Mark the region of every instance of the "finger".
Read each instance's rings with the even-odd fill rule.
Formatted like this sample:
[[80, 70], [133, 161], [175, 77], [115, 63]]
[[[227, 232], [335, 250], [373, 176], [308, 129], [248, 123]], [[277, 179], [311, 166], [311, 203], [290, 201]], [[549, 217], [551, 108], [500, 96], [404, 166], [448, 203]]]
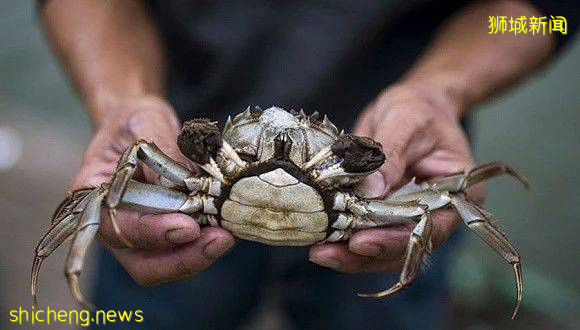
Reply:
[[[164, 102], [145, 102], [141, 105], [144, 110], [133, 114], [126, 118], [125, 130], [131, 135], [133, 142], [142, 139], [154, 142], [164, 154], [187, 167], [190, 163], [180, 151], [177, 145], [177, 139], [180, 129], [180, 125], [174, 114], [172, 109]], [[152, 170], [143, 165], [143, 172], [148, 182], [157, 183], [158, 179], [158, 175]]]
[[358, 255], [372, 257], [387, 261], [397, 261], [403, 258], [409, 239], [412, 228], [412, 226], [394, 226], [392, 227], [363, 230], [354, 234], [349, 241], [348, 246], [350, 251]]
[[[171, 249], [176, 247], [193, 241], [200, 236], [200, 230], [199, 226], [193, 218], [187, 215], [178, 213], [160, 214], [147, 214], [134, 211], [124, 210], [117, 211], [117, 221], [120, 231], [133, 247], [139, 249]], [[127, 247], [119, 238], [116, 234], [110, 220], [105, 217], [101, 222], [99, 233], [102, 240], [112, 247], [120, 248]]]
[[[449, 155], [448, 152], [442, 151], [437, 151], [426, 158], [418, 162], [409, 169], [414, 175], [423, 178], [431, 179], [448, 175], [454, 173], [463, 172], [467, 172], [476, 166], [469, 156], [465, 156]], [[469, 200], [482, 204], [485, 199], [485, 187], [484, 182], [480, 182], [469, 187], [464, 192]]]
[[375, 101], [366, 107], [361, 113], [356, 122], [353, 131], [354, 135], [360, 136], [373, 137], [375, 130], [376, 123], [373, 119], [373, 112]]
[[69, 186], [71, 190], [88, 187], [95, 187], [110, 179], [111, 175], [115, 170], [122, 151], [118, 151], [114, 142], [119, 137], [115, 136], [111, 136], [109, 132], [105, 131], [98, 131], [89, 144], [83, 156], [82, 162], [75, 176]]
[[430, 152], [433, 148], [436, 142], [433, 137], [428, 137], [425, 131], [427, 128], [425, 119], [418, 115], [413, 115], [412, 109], [403, 109], [396, 105], [388, 109], [385, 109], [380, 120], [377, 124], [374, 139], [382, 144], [383, 150], [386, 156], [386, 162], [379, 170], [384, 176], [389, 189], [399, 184], [405, 172], [407, 166], [412, 164], [416, 161]]
[[96, 187], [106, 181], [110, 180], [111, 174], [115, 171], [116, 163], [105, 163], [98, 161], [93, 162], [83, 162], [69, 186], [69, 190], [71, 191], [82, 188], [92, 187]]
[[403, 260], [389, 261], [382, 260], [375, 258], [358, 255], [350, 251], [346, 245], [341, 243], [328, 243], [326, 244], [318, 245], [311, 247], [309, 254], [310, 261], [319, 265], [333, 269], [337, 271], [350, 273], [365, 272], [381, 272], [385, 271], [389, 272], [401, 270]]
[[[449, 138], [453, 140], [454, 146], [445, 146], [433, 152], [428, 156], [412, 165], [408, 170], [418, 177], [426, 178], [430, 179], [464, 171], [467, 172], [476, 166], [472, 157], [467, 143], [462, 132], [450, 133]], [[485, 199], [485, 191], [484, 183], [478, 183], [469, 187], [465, 192], [469, 200], [482, 204]]]
[[[129, 133], [132, 134], [135, 140], [142, 139], [146, 139], [153, 140], [163, 152], [172, 157], [185, 159], [177, 147], [177, 137], [180, 131], [180, 127], [178, 122], [172, 111], [166, 109], [160, 112], [159, 109], [153, 108], [148, 111], [135, 113], [128, 117], [126, 127]], [[165, 107], [164, 103], [154, 103], [146, 105], [149, 107]]]
[[434, 248], [440, 247], [451, 235], [455, 230], [457, 226], [460, 222], [460, 219], [456, 211], [452, 209], [448, 209], [446, 210], [437, 210], [431, 214], [434, 224], [432, 238], [431, 240]]
[[149, 286], [165, 282], [179, 280], [187, 278], [203, 270], [233, 247], [235, 241], [232, 235], [221, 228], [205, 227], [201, 231], [201, 236], [196, 240], [192, 242], [178, 247], [172, 250], [163, 251], [155, 250], [114, 250], [112, 251], [115, 256], [137, 283], [143, 286]]
[[[362, 256], [375, 257], [381, 260], [390, 261], [394, 262], [404, 257], [413, 226], [410, 226], [397, 226], [385, 228], [371, 229], [363, 230], [356, 233], [349, 239], [349, 249], [354, 253]], [[436, 210], [431, 213], [434, 225], [433, 233], [431, 239], [434, 248], [441, 246], [454, 231], [460, 221], [456, 211], [449, 209], [447, 210]]]

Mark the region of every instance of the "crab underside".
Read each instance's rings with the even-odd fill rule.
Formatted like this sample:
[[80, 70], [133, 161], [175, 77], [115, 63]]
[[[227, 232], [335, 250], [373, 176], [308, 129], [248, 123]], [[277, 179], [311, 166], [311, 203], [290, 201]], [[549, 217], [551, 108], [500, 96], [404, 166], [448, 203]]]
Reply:
[[[527, 181], [510, 167], [497, 162], [479, 166], [467, 172], [457, 173], [426, 182], [417, 183], [413, 180], [384, 199], [367, 199], [355, 195], [351, 187], [381, 167], [385, 160], [380, 144], [370, 139], [340, 132], [325, 116], [320, 120], [317, 113], [308, 116], [303, 112], [287, 112], [281, 108], [273, 107], [268, 109], [250, 108], [227, 122], [221, 134], [215, 123], [205, 119], [186, 121], [178, 140], [180, 151], [199, 167], [195, 173], [168, 157], [150, 141], [139, 141], [126, 149], [111, 180], [99, 186], [75, 190], [59, 205], [52, 218], [52, 226], [37, 245], [31, 278], [31, 289], [35, 304], [37, 278], [42, 261], [69, 237], [73, 237], [65, 272], [73, 296], [84, 306], [90, 306], [81, 294], [78, 281], [87, 250], [98, 230], [101, 219], [101, 209], [105, 209], [119, 239], [131, 247], [119, 229], [115, 217], [117, 208], [129, 208], [150, 213], [167, 213], [180, 212], [192, 215], [200, 225], [223, 227], [239, 238], [274, 245], [296, 246], [348, 240], [357, 230], [409, 223], [415, 224], [410, 237], [399, 282], [385, 291], [360, 295], [366, 297], [382, 297], [396, 292], [410, 285], [420, 271], [422, 263], [431, 249], [433, 223], [430, 214], [434, 210], [451, 207], [455, 209], [465, 224], [513, 266], [516, 283], [516, 303], [512, 317], [516, 315], [521, 302], [523, 289], [520, 258], [516, 250], [504, 235], [491, 223], [491, 215], [476, 204], [468, 200], [463, 192], [471, 185], [504, 173], [510, 174], [527, 186]], [[152, 169], [160, 176], [160, 186], [133, 181], [133, 175], [140, 161]]]

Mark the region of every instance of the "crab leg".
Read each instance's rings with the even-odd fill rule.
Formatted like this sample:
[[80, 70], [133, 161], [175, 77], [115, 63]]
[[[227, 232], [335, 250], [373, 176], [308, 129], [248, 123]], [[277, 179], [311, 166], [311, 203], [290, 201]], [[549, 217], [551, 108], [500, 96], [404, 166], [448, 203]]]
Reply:
[[408, 201], [404, 202], [392, 201], [366, 200], [347, 193], [340, 192], [335, 195], [333, 209], [336, 211], [340, 211], [336, 220], [332, 225], [332, 228], [337, 229], [325, 240], [330, 241], [338, 241], [348, 239], [351, 235], [353, 230], [357, 230], [383, 226], [390, 226], [409, 223], [423, 215], [427, 211], [427, 206], [421, 204], [416, 201]]
[[381, 292], [357, 294], [362, 297], [380, 298], [397, 292], [405, 288], [413, 282], [420, 270], [423, 262], [425, 260], [426, 254], [430, 252], [432, 247], [431, 240], [433, 229], [433, 223], [429, 212], [425, 212], [421, 217], [411, 234], [406, 251], [405, 262], [398, 282], [390, 288]]
[[339, 211], [347, 211], [339, 214], [332, 227], [338, 229], [329, 235], [326, 241], [336, 241], [348, 239], [353, 231], [376, 227], [384, 227], [416, 221], [417, 223], [412, 232], [408, 243], [404, 265], [400, 277], [399, 282], [387, 290], [377, 293], [359, 294], [359, 296], [379, 298], [392, 294], [408, 286], [416, 277], [426, 256], [431, 249], [431, 237], [433, 230], [433, 224], [427, 205], [421, 203], [417, 200], [404, 202], [367, 200], [345, 193], [336, 193], [334, 201], [333, 209]]
[[81, 209], [85, 207], [81, 205], [82, 206], [77, 207], [81, 202], [86, 203], [86, 199], [83, 198], [95, 190], [95, 188], [82, 188], [69, 193], [67, 197], [62, 201], [59, 204], [55, 210], [51, 218], [51, 224], [58, 222], [65, 216], [71, 213], [76, 209]]
[[517, 171], [509, 166], [500, 162], [491, 162], [474, 168], [467, 173], [463, 172], [451, 175], [431, 181], [432, 186], [437, 190], [442, 191], [448, 191], [452, 193], [462, 192], [468, 187], [479, 182], [504, 174], [508, 174], [520, 181], [528, 190], [530, 186], [527, 179]]
[[98, 230], [100, 222], [100, 212], [102, 202], [107, 192], [105, 188], [101, 186], [95, 190], [96, 194], [89, 199], [87, 204], [80, 217], [78, 226], [76, 230], [66, 262], [65, 272], [71, 293], [76, 300], [84, 307], [88, 309], [93, 309], [92, 305], [86, 301], [81, 292], [79, 284], [79, 278], [83, 265], [85, 256], [92, 241]]
[[466, 188], [474, 184], [502, 174], [510, 174], [520, 181], [525, 187], [529, 187], [528, 181], [520, 174], [510, 167], [502, 163], [494, 162], [477, 167], [466, 173], [460, 173], [418, 184], [413, 180], [386, 198], [383, 202], [410, 202], [415, 201], [427, 206], [429, 210], [435, 210], [451, 205], [457, 210], [464, 223], [487, 243], [493, 249], [501, 255], [513, 267], [516, 285], [516, 302], [512, 318], [516, 315], [522, 301], [523, 285], [520, 258], [516, 250], [503, 233], [493, 226], [490, 214], [475, 204], [468, 201], [460, 196]]
[[221, 192], [221, 182], [213, 178], [201, 177], [196, 176], [189, 170], [166, 155], [152, 142], [141, 140], [126, 149], [118, 163], [116, 171], [111, 180], [109, 190], [105, 202], [108, 209], [110, 221], [117, 237], [128, 247], [132, 247], [131, 243], [124, 237], [118, 225], [116, 218], [116, 211], [126, 191], [129, 180], [131, 180], [137, 167], [139, 159], [141, 160], [162, 177], [167, 179], [174, 184], [193, 190], [200, 190], [214, 195], [219, 196]]
[[419, 200], [424, 204], [428, 205], [430, 210], [439, 209], [451, 203], [450, 193], [454, 194], [464, 192], [469, 186], [505, 173], [512, 175], [527, 188], [529, 188], [528, 181], [519, 173], [507, 165], [498, 162], [494, 162], [479, 166], [466, 173], [462, 172], [433, 180], [429, 182], [424, 182], [417, 184], [414, 179], [407, 184], [384, 199], [386, 201], [397, 201], [401, 202]]
[[374, 294], [365, 294], [364, 297], [380, 297], [394, 293], [404, 288], [413, 280], [420, 265], [425, 252], [430, 250], [430, 243], [427, 239], [432, 233], [432, 223], [428, 214], [428, 210], [435, 210], [451, 205], [457, 210], [464, 223], [507, 261], [513, 267], [516, 285], [516, 302], [512, 318], [516, 315], [522, 300], [523, 286], [520, 257], [516, 250], [504, 235], [490, 223], [491, 215], [475, 204], [468, 201], [460, 196], [463, 191], [471, 185], [501, 174], [508, 173], [515, 177], [528, 188], [528, 183], [524, 177], [506, 165], [499, 163], [491, 163], [475, 168], [467, 173], [455, 174], [430, 182], [417, 184], [413, 180], [403, 187], [386, 198], [382, 201], [366, 200], [344, 193], [335, 194], [334, 209], [340, 211], [351, 211], [339, 215], [332, 227], [338, 229], [328, 237], [327, 241], [347, 240], [353, 232], [360, 229], [397, 224], [421, 215], [421, 219], [411, 235], [404, 266], [400, 280], [397, 284], [388, 290]]
[[357, 201], [358, 205], [350, 205], [346, 208], [346, 212], [339, 212], [336, 221], [330, 226], [335, 229], [325, 240], [329, 242], [342, 241], [349, 239], [352, 235], [354, 231], [371, 228], [380, 227], [385, 227], [409, 223], [426, 213], [427, 207], [416, 202], [390, 203], [379, 201]]
[[112, 176], [110, 191], [107, 200], [111, 205], [115, 205], [121, 199], [128, 180], [132, 178], [139, 161], [140, 160], [162, 177], [168, 179], [173, 184], [193, 190], [200, 190], [219, 197], [221, 185], [217, 179], [205, 177], [197, 176], [191, 171], [165, 154], [152, 142], [141, 140], [126, 149], [119, 161], [116, 169], [116, 173]]
[[[403, 201], [395, 201], [367, 200], [348, 193], [339, 192], [335, 194], [334, 200], [333, 209], [337, 211], [349, 211], [361, 218], [366, 218], [366, 221], [370, 221], [374, 224], [363, 227], [368, 228], [378, 226], [387, 226], [400, 224], [409, 222], [413, 218], [417, 218], [424, 214], [427, 206], [417, 200]], [[362, 226], [362, 223], [355, 223], [356, 226]]]
[[125, 150], [118, 163], [116, 170], [117, 172], [114, 176], [112, 182], [118, 177], [117, 181], [123, 182], [131, 178], [135, 170], [139, 160], [141, 160], [157, 173], [176, 184], [186, 188], [185, 180], [193, 176], [192, 172], [163, 153], [154, 143], [143, 140], [139, 140]]
[[36, 289], [38, 276], [41, 265], [44, 259], [48, 256], [70, 236], [75, 232], [80, 214], [90, 200], [94, 198], [98, 192], [98, 188], [95, 188], [87, 194], [85, 189], [71, 193], [71, 195], [65, 199], [57, 209], [52, 220], [52, 225], [48, 232], [44, 235], [38, 244], [35, 251], [35, 256], [31, 273], [31, 293], [34, 305], [37, 305]]
[[523, 285], [520, 256], [517, 251], [502, 232], [499, 231], [492, 223], [490, 214], [475, 204], [468, 201], [457, 196], [452, 197], [452, 203], [459, 214], [464, 223], [474, 232], [488, 245], [494, 250], [513, 267], [516, 286], [516, 301], [512, 317], [515, 318], [521, 304], [523, 296]]
[[128, 183], [128, 187], [121, 203], [123, 207], [149, 213], [155, 213], [155, 214], [179, 212], [189, 214], [201, 213], [214, 215], [218, 213], [214, 203], [214, 197], [210, 195], [200, 192], [189, 195], [166, 187], [143, 183], [133, 180]]
[[[490, 221], [492, 215], [476, 205], [457, 195], [464, 192], [469, 186], [502, 174], [508, 174], [514, 177], [529, 190], [529, 184], [526, 178], [514, 169], [500, 162], [491, 162], [477, 167], [466, 173], [459, 173], [418, 185], [411, 182], [388, 199], [398, 200], [420, 199], [422, 203], [428, 204], [431, 211], [451, 203], [458, 212], [464, 223], [492, 248], [502, 256], [513, 268], [516, 286], [516, 301], [512, 318], [515, 318], [521, 304], [523, 296], [523, 285], [520, 256], [506, 236], [497, 229]], [[440, 203], [432, 203], [428, 202], [437, 200], [437, 195], [441, 195]], [[452, 195], [447, 194], [448, 190]], [[445, 199], [449, 202], [444, 203]]]
[[[209, 212], [217, 212], [213, 203], [213, 197], [204, 195], [188, 195], [165, 187], [133, 181], [129, 181], [121, 204], [133, 208], [150, 213], [165, 213], [174, 212], [195, 213], [200, 211]], [[85, 300], [80, 290], [78, 279], [83, 266], [85, 255], [99, 227], [101, 205], [108, 192], [103, 186], [97, 190], [97, 194], [89, 200], [80, 218], [79, 224], [68, 255], [65, 274], [66, 274], [71, 292], [74, 298], [86, 308], [92, 309], [92, 305]]]
[[106, 197], [106, 202], [109, 212], [109, 217], [116, 236], [128, 247], [132, 247], [131, 243], [126, 239], [120, 230], [116, 220], [116, 210], [126, 190], [128, 182], [133, 176], [140, 159], [160, 175], [181, 186], [185, 186], [185, 179], [194, 175], [190, 171], [170, 158], [160, 151], [154, 143], [140, 140], [125, 150], [119, 161], [110, 183], [109, 191]]
[[[91, 308], [90, 304], [86, 301], [81, 293], [78, 280], [88, 248], [98, 230], [100, 222], [102, 205], [106, 203], [105, 199], [109, 191], [109, 187], [106, 183], [92, 190], [84, 189], [74, 192], [63, 201], [55, 213], [59, 218], [53, 221], [53, 225], [40, 241], [37, 247], [31, 274], [31, 292], [35, 305], [37, 305], [36, 293], [38, 273], [43, 260], [47, 257], [70, 236], [74, 234], [74, 238], [68, 255], [65, 271], [71, 292], [75, 299], [86, 308]], [[199, 214], [210, 216], [218, 213], [214, 203], [214, 197], [201, 191], [189, 195], [166, 187], [142, 183], [128, 179], [122, 199], [118, 205], [128, 208], [150, 213], [167, 213], [180, 212], [188, 214]], [[200, 224], [204, 224], [204, 220], [195, 218]]]

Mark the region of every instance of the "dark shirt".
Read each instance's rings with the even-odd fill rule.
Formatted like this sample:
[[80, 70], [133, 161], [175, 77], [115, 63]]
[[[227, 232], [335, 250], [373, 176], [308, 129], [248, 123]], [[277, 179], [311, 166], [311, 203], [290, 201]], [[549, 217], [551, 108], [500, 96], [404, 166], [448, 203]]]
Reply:
[[[436, 0], [330, 0], [326, 1], [236, 0], [224, 1], [146, 0], [162, 34], [169, 56], [168, 97], [182, 119], [203, 116], [218, 120], [223, 124], [228, 114], [234, 114], [251, 105], [266, 107], [273, 105], [297, 109], [303, 108], [308, 112], [318, 111], [328, 114], [339, 127], [350, 128], [358, 112], [384, 88], [398, 79], [411, 65], [442, 22], [458, 9], [471, 1]], [[569, 34], [554, 33], [559, 48], [571, 40], [580, 22], [580, 2], [576, 0], [529, 0], [544, 16], [566, 16]], [[48, 0], [38, 0], [42, 4]]]
[[[167, 46], [169, 59], [168, 97], [183, 119], [202, 116], [218, 120], [223, 124], [228, 114], [234, 114], [251, 105], [266, 107], [276, 105], [285, 108], [304, 109], [307, 113], [317, 111], [328, 114], [336, 124], [347, 129], [352, 126], [358, 112], [384, 88], [398, 79], [411, 65], [441, 23], [466, 2], [462, 1], [396, 0], [272, 1], [259, 0], [247, 1], [213, 1], [149, 0], [150, 4]], [[558, 2], [537, 0], [536, 4], [549, 15], [562, 15], [568, 18], [569, 34], [576, 29], [578, 5], [573, 1]], [[555, 33], [561, 42], [565, 41], [560, 33]]]
[[328, 114], [336, 124], [347, 129], [352, 126], [358, 112], [383, 89], [402, 75], [415, 59], [437, 26], [461, 4], [457, 0], [444, 2], [379, 0], [353, 1], [234, 1], [223, 2], [205, 1], [153, 1], [151, 6], [167, 43], [169, 60], [168, 96], [182, 118], [201, 116], [216, 119], [223, 123], [228, 114], [234, 114], [251, 105], [266, 107], [273, 105], [296, 109], [304, 108], [307, 113], [317, 111]]

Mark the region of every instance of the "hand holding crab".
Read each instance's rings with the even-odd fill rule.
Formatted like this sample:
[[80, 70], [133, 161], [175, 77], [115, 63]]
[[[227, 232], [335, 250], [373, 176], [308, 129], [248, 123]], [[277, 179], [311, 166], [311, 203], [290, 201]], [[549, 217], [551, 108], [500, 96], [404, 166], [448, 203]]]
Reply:
[[[371, 137], [382, 144], [383, 150], [387, 155], [387, 162], [378, 170], [382, 175], [367, 181], [375, 188], [381, 186], [383, 195], [387, 195], [386, 200], [395, 199], [412, 184], [401, 185], [416, 179], [435, 183], [434, 188], [443, 186], [441, 177], [454, 178], [452, 174], [472, 169], [466, 176], [461, 197], [465, 200], [481, 202], [483, 198], [482, 185], [470, 185], [503, 172], [513, 175], [527, 187], [527, 181], [515, 171], [499, 163], [493, 163], [475, 168], [463, 130], [458, 121], [459, 105], [446, 96], [434, 94], [432, 88], [421, 88], [417, 86], [399, 85], [386, 90], [365, 109], [355, 128], [355, 134]], [[404, 225], [363, 230], [354, 234], [347, 244], [328, 244], [313, 246], [310, 256], [313, 261], [336, 270], [349, 272], [374, 271], [396, 271], [409, 265], [409, 259], [400, 259], [407, 249], [409, 227]], [[461, 220], [493, 248], [515, 268], [517, 301], [512, 318], [516, 315], [522, 296], [522, 283], [519, 256], [503, 235], [489, 224], [490, 215], [473, 203], [479, 214], [462, 202], [452, 198], [452, 208], [430, 207], [433, 225], [431, 242], [435, 248], [443, 243]], [[400, 282], [392, 288], [374, 296], [382, 296], [393, 292], [407, 285], [409, 277], [403, 272]], [[425, 200], [429, 196], [417, 194], [416, 198]], [[459, 218], [453, 209], [459, 210]]]
[[[414, 179], [424, 181], [471, 169], [475, 167], [466, 138], [455, 113], [457, 106], [444, 97], [433, 95], [432, 89], [420, 93], [416, 87], [410, 88], [404, 85], [389, 88], [364, 110], [355, 127], [354, 134], [370, 137], [382, 144], [383, 150], [387, 156], [387, 162], [375, 173], [368, 178], [363, 185], [375, 191], [374, 196], [388, 195], [406, 183]], [[364, 230], [352, 236], [348, 245], [322, 246], [314, 246], [310, 258], [320, 264], [338, 270], [350, 272], [373, 271], [396, 271], [402, 268], [401, 256], [405, 253], [410, 229], [405, 225], [386, 228]], [[443, 243], [453, 231], [460, 220], [452, 210], [439, 210], [432, 213], [434, 228], [432, 243], [436, 247]], [[470, 201], [483, 202], [483, 185], [476, 185], [467, 190]]]
[[[117, 213], [116, 230], [102, 211], [103, 219], [100, 223], [97, 237], [122, 265], [136, 282], [145, 286], [181, 279], [192, 275], [202, 270], [233, 246], [234, 238], [229, 232], [220, 228], [209, 227], [201, 228], [190, 216], [183, 213], [166, 213], [158, 214], [122, 209]], [[83, 187], [99, 187], [103, 183], [108, 182], [115, 171], [117, 162], [125, 149], [141, 139], [154, 140], [167, 155], [183, 164], [188, 161], [179, 151], [176, 143], [180, 125], [171, 108], [167, 103], [156, 97], [138, 98], [118, 101], [102, 110], [112, 115], [96, 123], [97, 130], [85, 153], [79, 170], [70, 185], [72, 193], [62, 206], [68, 203], [77, 204], [81, 198], [86, 202], [85, 196], [89, 191]], [[51, 233], [56, 236], [45, 236], [37, 250], [39, 257], [47, 256], [70, 236], [74, 236], [78, 228], [76, 222], [80, 217], [81, 207], [70, 211], [63, 217], [53, 217]], [[140, 181], [154, 184], [159, 182], [159, 176], [146, 166], [138, 166], [136, 176]], [[79, 239], [76, 252], [82, 254], [91, 241]], [[82, 267], [82, 258], [71, 255], [70, 262], [77, 262], [73, 267]], [[72, 287], [76, 287], [77, 277], [73, 273], [68, 279]], [[75, 298], [88, 306], [76, 288], [73, 292]], [[86, 230], [93, 230], [97, 226], [89, 226]], [[115, 231], [122, 233], [118, 236]]]
[[[489, 221], [490, 215], [464, 197], [462, 193], [470, 185], [502, 173], [509, 173], [521, 179], [512, 169], [499, 163], [484, 165], [469, 172], [449, 175], [433, 181], [418, 184], [412, 181], [382, 200], [358, 197], [351, 187], [381, 167], [385, 159], [380, 144], [368, 138], [342, 133], [325, 117], [321, 120], [317, 114], [292, 113], [273, 107], [263, 111], [258, 108], [247, 110], [226, 123], [222, 134], [212, 121], [201, 119], [186, 122], [178, 139], [180, 151], [203, 170], [199, 175], [167, 156], [152, 142], [140, 140], [125, 150], [110, 181], [96, 187], [77, 190], [63, 202], [54, 214], [52, 227], [38, 245], [32, 277], [34, 296], [36, 279], [41, 261], [70, 235], [75, 234], [67, 262], [66, 273], [73, 294], [79, 301], [84, 302], [78, 286], [78, 279], [87, 247], [101, 225], [100, 216], [101, 206], [108, 210], [110, 221], [115, 228], [116, 209], [128, 208], [150, 213], [182, 213], [194, 216], [199, 225], [223, 228], [240, 238], [275, 245], [311, 245], [316, 243], [346, 241], [360, 230], [411, 223], [416, 224], [410, 236], [400, 281], [390, 289], [370, 296], [378, 297], [393, 293], [409, 285], [418, 274], [421, 264], [432, 246], [434, 227], [430, 211], [451, 205], [458, 211], [465, 223], [515, 267], [519, 303], [521, 296], [521, 277], [519, 256], [509, 242]], [[160, 186], [133, 180], [137, 164], [141, 161], [163, 178]], [[130, 244], [123, 231], [115, 230], [120, 240]], [[329, 248], [320, 245], [311, 252], [315, 260], [316, 249]], [[355, 262], [353, 255], [341, 255]]]

